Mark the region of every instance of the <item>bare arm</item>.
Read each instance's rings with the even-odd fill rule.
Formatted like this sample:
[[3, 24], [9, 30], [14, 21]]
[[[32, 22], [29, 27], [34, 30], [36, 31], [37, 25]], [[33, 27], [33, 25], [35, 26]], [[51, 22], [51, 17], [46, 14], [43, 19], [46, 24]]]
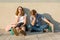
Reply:
[[49, 24], [52, 29], [52, 32], [54, 32], [54, 25], [45, 18], [43, 20]]
[[46, 18], [42, 19], [47, 23], [53, 25], [51, 22], [49, 22]]
[[36, 18], [34, 17], [32, 18], [34, 18], [31, 23], [33, 26], [34, 26]]
[[18, 24], [20, 16], [20, 14], [18, 14], [18, 16], [16, 18], [16, 23], [14, 24]]
[[27, 24], [26, 23], [26, 15], [24, 18], [24, 24], [23, 25]]
[[16, 18], [16, 23], [15, 23], [16, 25], [19, 21], [19, 17]]

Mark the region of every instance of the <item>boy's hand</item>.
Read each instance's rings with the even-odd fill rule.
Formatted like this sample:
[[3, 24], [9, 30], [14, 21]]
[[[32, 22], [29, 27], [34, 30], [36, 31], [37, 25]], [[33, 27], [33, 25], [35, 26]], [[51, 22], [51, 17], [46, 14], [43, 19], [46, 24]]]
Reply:
[[52, 27], [54, 26], [52, 23], [48, 24]]

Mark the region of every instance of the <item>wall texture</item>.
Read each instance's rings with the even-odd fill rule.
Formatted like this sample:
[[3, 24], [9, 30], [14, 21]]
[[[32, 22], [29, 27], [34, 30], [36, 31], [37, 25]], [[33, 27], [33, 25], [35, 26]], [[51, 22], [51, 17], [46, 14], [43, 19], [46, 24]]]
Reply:
[[[28, 2], [24, 3], [10, 3], [4, 2], [6, 3], [2, 2], [4, 3], [0, 3], [0, 28], [4, 29], [6, 26], [14, 22], [15, 20], [15, 15], [16, 9], [18, 6], [22, 6], [23, 7], [28, 11], [29, 10], [36, 9], [38, 13], [40, 13], [44, 15], [46, 17], [51, 20], [51, 22], [55, 25], [55, 29], [58, 30], [60, 29], [60, 3], [52, 2], [48, 2], [50, 3], [46, 2], [34, 3], [26, 3]], [[27, 13], [28, 13], [28, 12], [27, 11]]]

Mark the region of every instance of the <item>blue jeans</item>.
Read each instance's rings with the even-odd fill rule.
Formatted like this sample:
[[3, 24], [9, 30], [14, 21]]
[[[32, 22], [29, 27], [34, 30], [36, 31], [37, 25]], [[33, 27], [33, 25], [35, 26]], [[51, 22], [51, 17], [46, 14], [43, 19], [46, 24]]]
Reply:
[[43, 31], [44, 29], [48, 27], [46, 23], [45, 25], [39, 26], [40, 27], [30, 25], [29, 24], [28, 29], [33, 30], [39, 32]]

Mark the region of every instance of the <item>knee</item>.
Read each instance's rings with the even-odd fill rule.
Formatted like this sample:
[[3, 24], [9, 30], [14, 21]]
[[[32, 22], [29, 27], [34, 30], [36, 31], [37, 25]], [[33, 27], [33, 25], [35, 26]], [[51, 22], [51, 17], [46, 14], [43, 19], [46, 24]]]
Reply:
[[25, 31], [25, 27], [20, 28]]
[[20, 27], [16, 27], [16, 30], [20, 29], [18, 28]]

